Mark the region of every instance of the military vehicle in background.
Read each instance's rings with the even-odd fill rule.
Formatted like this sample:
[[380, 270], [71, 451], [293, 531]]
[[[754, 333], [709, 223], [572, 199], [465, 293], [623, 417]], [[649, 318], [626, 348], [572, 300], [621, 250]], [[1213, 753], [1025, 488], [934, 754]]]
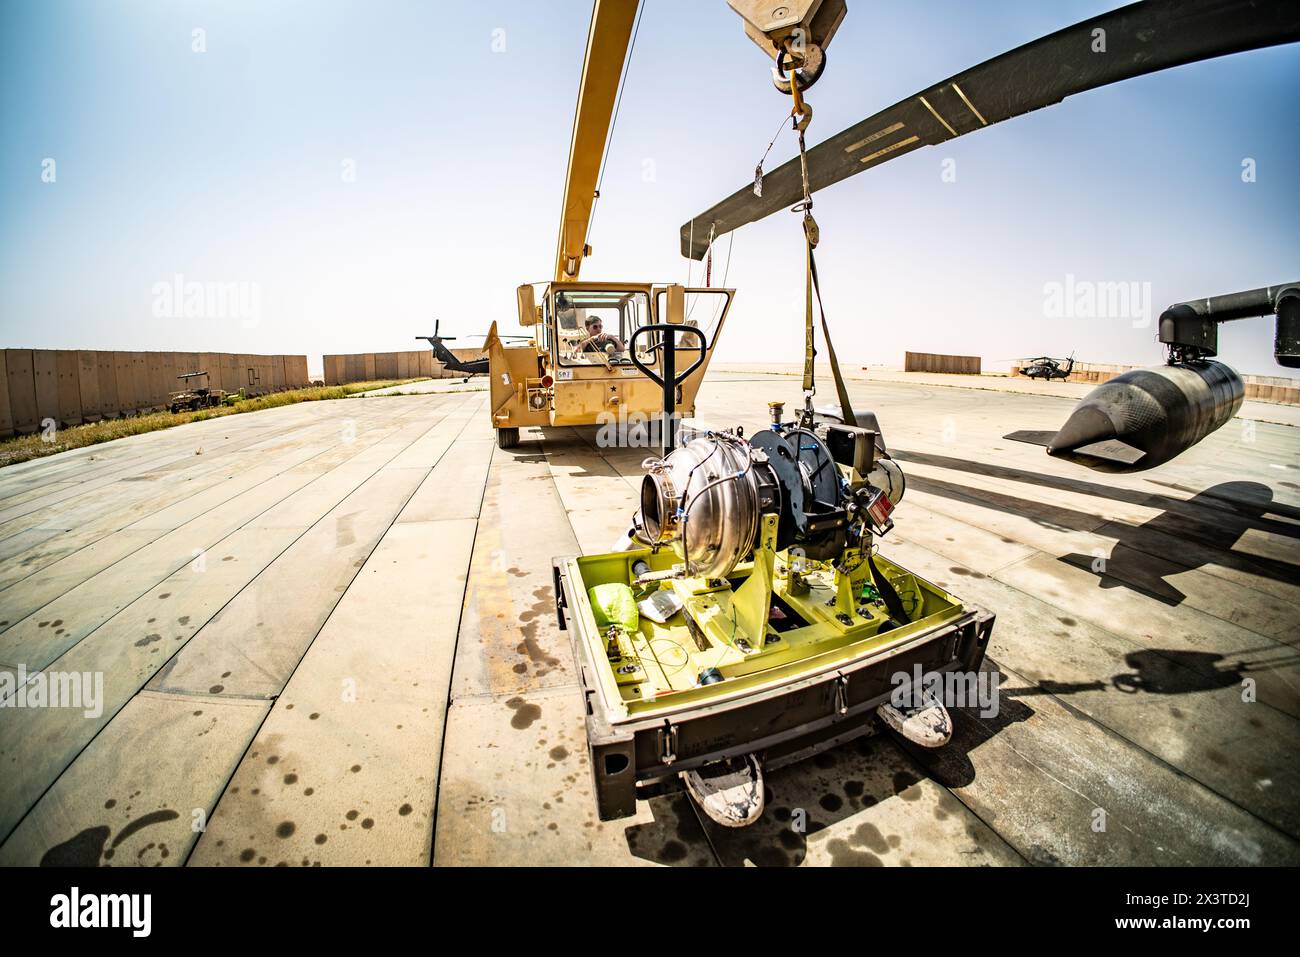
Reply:
[[180, 391], [170, 393], [169, 409], [173, 414], [183, 411], [196, 411], [200, 409], [220, 406], [225, 400], [227, 393], [222, 390], [210, 388], [210, 379], [208, 371], [197, 371], [178, 375], [177, 378], [183, 382], [186, 388]]
[[[419, 336], [415, 338], [429, 342], [436, 359], [441, 362], [444, 370], [464, 374], [466, 383], [472, 375], [487, 374], [489, 370], [489, 362], [486, 351], [481, 358], [469, 359], [462, 359], [444, 345], [445, 342], [455, 341], [457, 337], [440, 335], [440, 320], [435, 320], [435, 330], [433, 336]], [[502, 336], [499, 340], [531, 340], [531, 336]], [[468, 338], [487, 338], [483, 336], [472, 336]]]
[[1072, 371], [1074, 363], [1074, 357], [1072, 353], [1065, 362], [1064, 369], [1060, 361], [1049, 357], [1038, 357], [1028, 360], [1028, 364], [1018, 370], [1020, 374], [1032, 379], [1044, 378], [1048, 380], [1067, 378]]
[[445, 370], [463, 373], [467, 377], [477, 374], [486, 374], [488, 370], [488, 360], [486, 354], [480, 359], [462, 360], [443, 344], [448, 341], [454, 341], [456, 337], [445, 337], [440, 335], [440, 320], [435, 320], [435, 333], [431, 336], [417, 336], [416, 338], [429, 342], [436, 358], [442, 363]]

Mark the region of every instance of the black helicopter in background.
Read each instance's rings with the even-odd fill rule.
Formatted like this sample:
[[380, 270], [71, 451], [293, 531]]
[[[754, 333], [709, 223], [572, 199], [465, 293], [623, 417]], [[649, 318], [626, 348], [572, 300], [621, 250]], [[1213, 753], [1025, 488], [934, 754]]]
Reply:
[[[432, 336], [419, 336], [415, 338], [429, 342], [437, 360], [441, 362], [445, 370], [462, 373], [467, 377], [478, 374], [487, 374], [489, 361], [486, 354], [479, 358], [465, 360], [458, 357], [442, 343], [454, 340], [458, 337], [444, 337], [440, 335], [440, 320], [435, 320], [435, 330]], [[503, 339], [521, 339], [532, 338], [525, 336], [516, 336], [512, 337], [499, 337]]]
[[1044, 356], [1027, 360], [1028, 364], [1019, 369], [1019, 374], [1035, 379], [1043, 378], [1048, 380], [1057, 379], [1065, 379], [1071, 374], [1075, 360], [1072, 352], [1062, 368], [1062, 361]]

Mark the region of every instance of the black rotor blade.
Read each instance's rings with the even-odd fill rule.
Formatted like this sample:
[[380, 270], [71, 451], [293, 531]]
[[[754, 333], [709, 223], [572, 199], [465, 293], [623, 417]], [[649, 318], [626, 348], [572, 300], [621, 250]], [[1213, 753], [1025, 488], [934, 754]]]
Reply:
[[[1146, 0], [1086, 20], [997, 56], [894, 105], [818, 144], [807, 152], [810, 188], [813, 192], [905, 154], [1059, 102], [1071, 95], [1160, 70], [1225, 55], [1300, 40], [1300, 4], [1294, 0]], [[795, 158], [763, 176], [761, 198], [748, 185], [681, 227], [682, 254], [696, 260], [703, 259], [711, 235], [715, 238], [803, 200], [799, 161]], [[1104, 36], [1105, 52], [1093, 52]]]

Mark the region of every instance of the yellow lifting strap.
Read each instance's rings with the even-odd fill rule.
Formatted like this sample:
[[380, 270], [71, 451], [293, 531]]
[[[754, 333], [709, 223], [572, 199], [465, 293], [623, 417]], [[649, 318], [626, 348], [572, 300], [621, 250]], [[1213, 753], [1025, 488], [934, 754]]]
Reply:
[[813, 306], [812, 266], [813, 248], [812, 243], [806, 240], [805, 248], [806, 298], [805, 321], [805, 351], [802, 387], [805, 392], [815, 392], [814, 370], [815, 348], [814, 340], [815, 336]]
[[819, 239], [819, 229], [811, 213], [813, 205], [809, 183], [804, 133], [812, 117], [812, 107], [802, 99], [796, 78], [792, 74], [791, 91], [794, 105], [791, 111], [798, 137], [803, 189], [803, 201], [795, 207], [795, 211], [802, 211], [806, 253], [805, 340], [805, 352], [802, 388], [807, 393], [815, 393], [814, 362], [816, 353], [813, 299], [816, 294], [822, 329], [843, 421], [851, 426], [857, 423], [832, 343], [822, 301], [814, 251]]
[[[810, 244], [807, 255], [808, 265], [808, 289], [816, 291], [823, 334], [838, 400], [840, 404], [843, 422], [848, 425], [857, 425], [857, 421], [837, 359], [830, 335], [822, 303], [814, 254]], [[813, 333], [810, 291], [806, 321], [806, 351], [810, 357], [806, 360], [805, 380], [810, 382], [812, 370], [811, 361]]]

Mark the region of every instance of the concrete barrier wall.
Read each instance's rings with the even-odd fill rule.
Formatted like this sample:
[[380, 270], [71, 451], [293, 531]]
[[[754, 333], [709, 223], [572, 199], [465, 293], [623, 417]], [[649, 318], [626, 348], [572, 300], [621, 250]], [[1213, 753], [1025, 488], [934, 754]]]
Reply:
[[8, 435], [13, 433], [13, 416], [8, 393], [7, 351], [0, 349], [0, 433]]
[[240, 387], [238, 356], [230, 354], [221, 354], [220, 371], [218, 380], [220, 388], [225, 391], [236, 392]]
[[35, 377], [35, 392], [38, 423], [48, 419], [58, 420], [59, 405], [58, 400], [57, 355], [54, 350], [33, 350], [33, 369]]
[[80, 424], [83, 420], [80, 396], [79, 370], [80, 366], [78, 352], [74, 350], [58, 350], [56, 354], [58, 393], [58, 420], [67, 424]]
[[246, 354], [238, 354], [236, 358], [237, 362], [237, 378], [240, 388], [245, 390], [249, 394], [260, 394], [261, 386], [253, 356]]
[[[1252, 375], [1242, 375], [1245, 398], [1300, 406], [1300, 380], [1283, 377]], [[1065, 381], [1100, 384], [1133, 369], [1146, 368], [1141, 366], [1076, 362], [1070, 374]], [[1018, 375], [1020, 369], [1028, 365], [1030, 360], [1021, 360], [1012, 366], [1011, 375]]]
[[323, 368], [325, 385], [338, 385], [359, 382], [386, 381], [436, 375], [436, 366], [431, 349], [399, 352], [331, 355], [323, 355]]
[[119, 406], [117, 401], [116, 370], [115, 354], [111, 352], [98, 351], [94, 353], [96, 358], [99, 387], [99, 414], [101, 418], [114, 415]]
[[977, 356], [963, 356], [913, 352], [905, 352], [905, 371], [979, 375], [981, 371], [981, 358]]
[[38, 423], [32, 350], [10, 350], [5, 350], [9, 399], [11, 409], [13, 430], [26, 433], [36, 431]]
[[211, 388], [234, 392], [242, 388], [251, 396], [309, 385], [306, 356], [265, 356], [212, 353], [122, 352], [87, 350], [50, 350], [0, 349], [0, 437], [36, 433], [48, 418], [63, 427], [167, 407], [171, 394], [184, 388], [177, 375], [205, 370], [209, 375]]
[[76, 353], [78, 360], [78, 397], [81, 407], [82, 421], [98, 421], [102, 416], [102, 402], [100, 394], [98, 368], [98, 353], [86, 350], [80, 350]]
[[155, 407], [151, 396], [148, 377], [147, 356], [146, 352], [132, 352], [131, 357], [131, 366], [136, 407], [137, 411], [145, 411]]
[[167, 371], [164, 366], [163, 353], [148, 353], [146, 356], [151, 404], [159, 403], [158, 397], [164, 393], [175, 379], [174, 362], [172, 363], [171, 376], [167, 377]]
[[[113, 374], [116, 387], [114, 395], [117, 410], [124, 412], [135, 412], [133, 383], [130, 365], [130, 353], [118, 352], [109, 353], [113, 364]], [[111, 410], [106, 410], [106, 415], [112, 415]]]

